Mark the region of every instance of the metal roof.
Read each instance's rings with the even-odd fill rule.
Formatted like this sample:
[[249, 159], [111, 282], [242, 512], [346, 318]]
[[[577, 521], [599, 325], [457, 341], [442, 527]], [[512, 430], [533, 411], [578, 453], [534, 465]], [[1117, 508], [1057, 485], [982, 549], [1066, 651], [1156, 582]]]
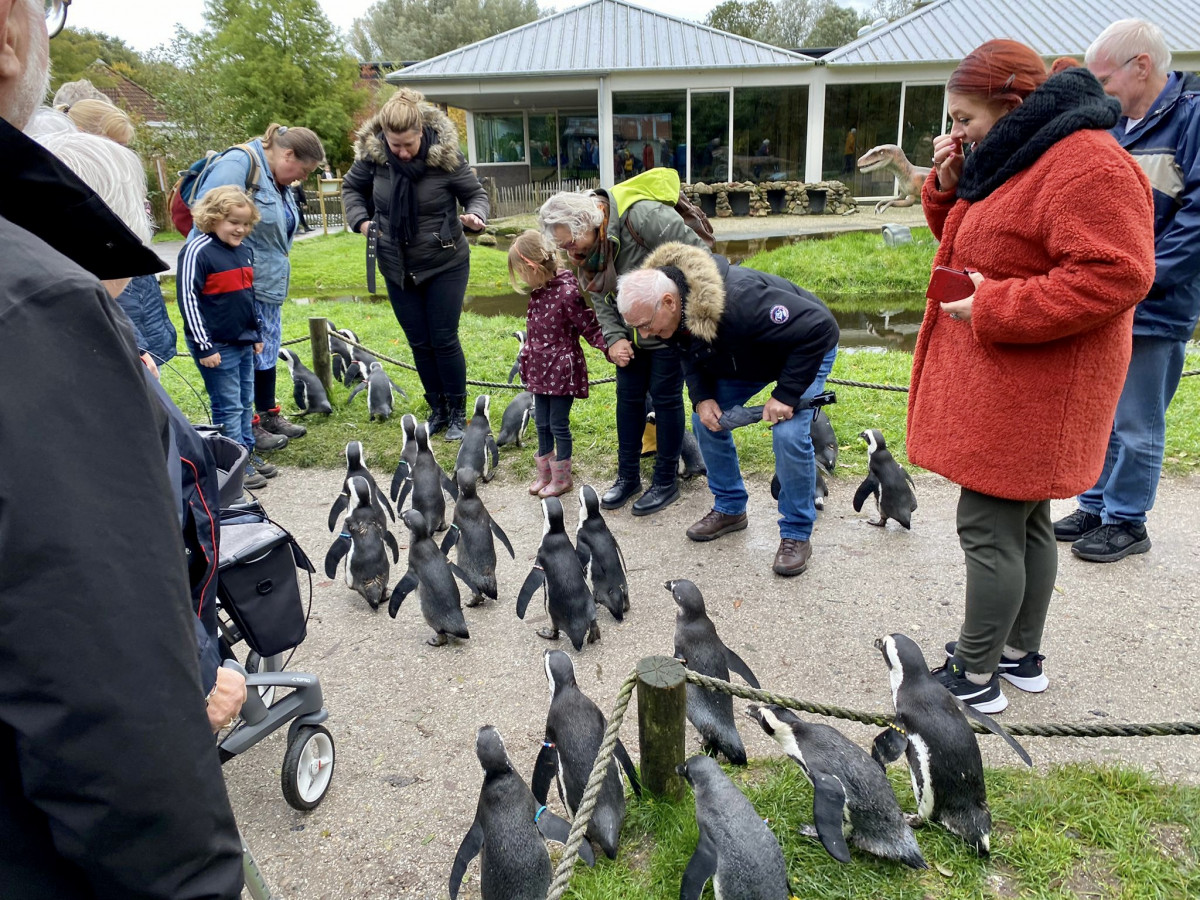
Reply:
[[592, 0], [537, 21], [403, 69], [386, 77], [389, 81], [405, 82], [460, 77], [470, 78], [560, 74], [589, 75], [615, 71], [744, 68], [812, 64], [812, 58], [637, 6], [624, 0]]
[[1125, 0], [1044, 0], [1035, 4], [1024, 0], [937, 0], [823, 57], [829, 65], [867, 65], [958, 61], [986, 40], [1011, 37], [1029, 45], [1046, 57], [1069, 55], [1080, 57], [1097, 35], [1115, 20], [1137, 16], [1160, 25], [1173, 52], [1196, 52], [1200, 47], [1200, 0], [1140, 0], [1134, 5]]

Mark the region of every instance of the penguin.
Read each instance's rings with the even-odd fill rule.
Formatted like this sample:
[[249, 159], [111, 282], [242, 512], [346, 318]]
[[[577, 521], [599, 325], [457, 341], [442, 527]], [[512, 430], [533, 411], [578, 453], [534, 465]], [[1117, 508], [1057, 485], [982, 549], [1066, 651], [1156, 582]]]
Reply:
[[519, 330], [512, 333], [513, 337], [517, 338], [518, 342], [518, 349], [517, 356], [508, 374], [507, 383], [511, 384], [516, 378], [519, 373], [520, 357], [525, 345], [527, 338], [526, 330]]
[[584, 485], [579, 493], [579, 522], [576, 533], [576, 551], [592, 589], [595, 604], [605, 606], [617, 621], [622, 621], [630, 605], [625, 563], [619, 546], [601, 514], [599, 498], [593, 486]]
[[851, 859], [844, 832], [844, 823], [850, 824], [852, 842], [867, 853], [887, 859], [896, 860], [916, 869], [928, 868], [911, 829], [904, 819], [892, 788], [883, 770], [862, 748], [829, 725], [801, 720], [791, 710], [775, 705], [762, 706], [751, 704], [746, 711], [801, 769], [814, 788], [813, 827], [800, 829], [806, 835], [818, 837], [830, 856], [844, 863]]
[[417, 453], [416, 435], [417, 419], [413, 414], [404, 414], [401, 419], [402, 442], [399, 461], [393, 475], [389, 493], [391, 500], [395, 502], [403, 485], [411, 476]]
[[387, 500], [379, 490], [373, 477], [367, 468], [364, 450], [360, 441], [349, 441], [345, 447], [344, 454], [347, 461], [347, 473], [343, 483], [341, 492], [331, 507], [328, 520], [329, 531], [333, 531], [338, 518], [346, 508], [351, 495], [350, 478], [357, 476], [366, 480], [370, 488], [372, 503], [379, 509], [381, 516], [385, 512], [394, 522], [395, 514]]
[[[509, 759], [501, 736], [494, 726], [486, 725], [477, 731], [476, 754], [484, 773], [474, 821], [457, 850], [449, 878], [449, 897], [456, 900], [468, 865], [475, 856], [481, 855], [480, 893], [483, 900], [545, 900], [553, 873], [544, 838], [566, 844], [569, 834], [570, 824], [538, 804], [526, 783], [515, 771]], [[585, 841], [580, 847], [580, 855], [590, 867], [595, 861], [591, 848]]]
[[837, 439], [828, 416], [822, 408], [818, 408], [811, 424], [811, 438], [817, 465], [830, 475], [834, 475], [839, 449]]
[[[816, 510], [823, 511], [828, 493], [828, 488], [819, 466], [815, 472], [814, 495], [814, 506]], [[770, 486], [771, 498], [778, 502], [781, 491], [781, 485], [778, 474], [773, 474]]]
[[507, 405], [503, 413], [500, 431], [496, 439], [497, 448], [515, 443], [518, 447], [522, 446], [522, 439], [529, 423], [533, 417], [533, 411], [534, 399], [533, 394], [527, 391], [522, 391]]
[[[707, 475], [707, 468], [695, 437], [689, 429], [684, 429], [679, 459], [677, 463], [677, 474], [684, 479], [689, 479], [697, 475]], [[652, 408], [646, 415], [647, 432], [652, 427], [656, 429], [656, 413]], [[643, 455], [648, 455], [644, 449]]]
[[458, 499], [455, 505], [452, 526], [440, 547], [445, 555], [453, 547], [457, 547], [456, 559], [458, 564], [470, 577], [474, 585], [472, 595], [465, 605], [471, 607], [483, 605], [485, 596], [497, 600], [496, 553], [492, 535], [500, 541], [514, 560], [515, 554], [507, 535], [492, 518], [477, 494], [478, 473], [471, 469], [461, 469], [456, 472]]
[[577, 555], [565, 530], [563, 509], [559, 498], [552, 497], [541, 500], [544, 519], [543, 535], [534, 566], [524, 582], [517, 599], [517, 616], [524, 619], [529, 602], [538, 587], [544, 586], [546, 607], [551, 621], [551, 626], [537, 630], [538, 635], [549, 640], [559, 640], [560, 631], [565, 631], [575, 649], [581, 650], [585, 642], [590, 643], [600, 640], [600, 631], [596, 618], [595, 604]]
[[490, 395], [483, 394], [476, 397], [474, 413], [467, 426], [457, 454], [455, 469], [470, 468], [475, 470], [482, 478], [484, 482], [489, 482], [494, 476], [494, 471], [498, 461], [498, 447], [490, 427]]
[[303, 364], [294, 352], [286, 348], [280, 350], [279, 355], [287, 364], [293, 383], [293, 398], [301, 417], [313, 413], [322, 413], [328, 416], [332, 413], [332, 407], [324, 387], [319, 378]]
[[416, 450], [410, 474], [400, 487], [396, 502], [398, 507], [402, 506], [411, 491], [412, 497], [412, 508], [421, 511], [432, 532], [439, 532], [446, 529], [445, 515], [446, 507], [445, 493], [449, 493], [452, 498], [457, 498], [457, 486], [449, 479], [436, 460], [429, 445], [428, 423], [418, 423], [415, 428], [414, 439]]
[[[730, 670], [736, 672], [753, 688], [759, 688], [759, 681], [741, 657], [722, 642], [706, 612], [703, 597], [694, 583], [687, 580], [672, 580], [665, 583], [677, 606], [674, 640], [674, 656], [688, 668], [701, 674], [726, 681], [730, 680]], [[732, 696], [716, 692], [688, 683], [686, 715], [702, 737], [704, 750], [712, 755], [720, 751], [735, 765], [747, 765], [746, 753], [734, 721]]]
[[351, 354], [349, 345], [345, 343], [342, 336], [332, 321], [327, 319], [328, 329], [328, 342], [331, 355], [332, 371], [333, 377], [342, 383], [346, 371], [351, 361]]
[[714, 896], [720, 900], [787, 900], [792, 896], [783, 855], [778, 841], [764, 820], [714, 760], [698, 754], [675, 768], [694, 790], [699, 839], [683, 875], [679, 895], [680, 900], [699, 900], [706, 883], [712, 878]]
[[377, 361], [370, 363], [367, 380], [356, 385], [352, 390], [347, 402], [353, 401], [356, 395], [366, 387], [370, 421], [385, 421], [391, 416], [394, 404], [393, 391], [408, 399], [406, 392], [394, 383], [383, 369], [382, 364]]
[[388, 609], [389, 615], [394, 619], [404, 599], [414, 588], [418, 588], [422, 615], [435, 633], [426, 642], [432, 647], [446, 644], [449, 634], [461, 639], [469, 639], [469, 631], [463, 615], [458, 586], [454, 579], [456, 575], [474, 589], [469, 576], [458, 566], [448, 561], [432, 538], [433, 532], [422, 513], [415, 508], [402, 512], [401, 519], [410, 531], [409, 566], [405, 575], [392, 591]]
[[332, 579], [343, 556], [347, 557], [345, 575], [346, 585], [362, 596], [374, 611], [378, 609], [387, 591], [390, 567], [385, 547], [391, 550], [393, 563], [398, 562], [398, 545], [381, 512], [372, 502], [370, 484], [360, 476], [352, 476], [347, 479], [350, 490], [350, 506], [341, 532], [328, 551], [325, 561], [325, 574]]
[[[343, 376], [345, 387], [350, 388], [357, 383], [366, 381], [369, 373], [370, 363], [375, 362], [376, 358], [370, 353], [357, 346], [347, 345], [350, 359]], [[349, 329], [342, 329], [339, 334], [359, 345], [361, 341], [355, 332]]]
[[974, 847], [981, 856], [989, 855], [991, 822], [980, 752], [975, 734], [965, 716], [970, 715], [1007, 740], [1027, 764], [1032, 765], [1028, 753], [989, 716], [965, 706], [931, 675], [920, 648], [907, 636], [897, 633], [875, 641], [888, 666], [896, 719], [873, 742], [872, 756], [882, 767], [906, 754], [918, 813], [908, 821], [915, 826], [927, 821], [936, 821]]
[[[544, 667], [550, 691], [550, 705], [546, 722], [545, 738], [535, 766], [532, 782], [533, 795], [539, 804], [546, 805], [550, 780], [556, 779], [560, 799], [569, 816], [574, 817], [579, 807], [607, 727], [606, 718], [596, 704], [584, 694], [577, 684], [572, 660], [564, 651], [545, 650]], [[610, 859], [615, 859], [626, 809], [625, 797], [618, 762], [625, 773], [636, 796], [641, 796], [641, 785], [625, 746], [618, 740], [586, 832], [587, 838], [596, 842]]]
[[887, 449], [883, 435], [877, 428], [860, 432], [859, 437], [868, 443], [869, 473], [856, 492], [853, 501], [853, 507], [856, 512], [860, 511], [868, 495], [874, 494], [878, 519], [868, 520], [870, 524], [884, 527], [890, 517], [909, 530], [911, 526], [911, 513], [916, 510], [915, 485], [906, 470], [897, 463]]

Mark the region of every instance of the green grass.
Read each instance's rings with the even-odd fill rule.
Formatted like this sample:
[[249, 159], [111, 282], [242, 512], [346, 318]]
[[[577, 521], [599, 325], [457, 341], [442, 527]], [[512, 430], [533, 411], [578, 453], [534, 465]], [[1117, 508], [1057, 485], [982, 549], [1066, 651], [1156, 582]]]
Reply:
[[[812, 789], [795, 762], [778, 759], [752, 763], [748, 770], [725, 769], [780, 840], [795, 896], [806, 900], [870, 898], [897, 900], [978, 900], [1011, 897], [1057, 900], [1079, 897], [1176, 898], [1200, 896], [1200, 870], [1197, 865], [1200, 836], [1195, 823], [1200, 812], [1200, 788], [1160, 785], [1141, 772], [1107, 767], [1079, 766], [1053, 767], [1044, 776], [1017, 769], [987, 770], [988, 797], [993, 817], [992, 857], [982, 860], [965, 843], [934, 824], [917, 830], [918, 841], [930, 868], [922, 872], [879, 860], [853, 848], [851, 863], [843, 865], [830, 858], [817, 841], [798, 834], [797, 827], [812, 823]], [[691, 797], [677, 804], [649, 799], [629, 802], [619, 857], [614, 862], [602, 857], [593, 870], [577, 865], [567, 896], [579, 900], [674, 900], [698, 836]], [[916, 808], [906, 770], [894, 765], [888, 772], [903, 810]], [[712, 898], [711, 884], [703, 897]]]

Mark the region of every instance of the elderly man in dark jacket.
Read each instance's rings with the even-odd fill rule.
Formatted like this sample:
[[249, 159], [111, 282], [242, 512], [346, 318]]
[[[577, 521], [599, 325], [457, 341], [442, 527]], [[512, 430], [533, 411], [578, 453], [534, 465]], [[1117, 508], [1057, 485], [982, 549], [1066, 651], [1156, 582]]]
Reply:
[[[0, 67], [0, 133], [9, 179], [0, 199], [0, 242], [6, 250], [0, 285], [0, 385], [17, 385], [35, 369], [42, 373], [38, 391], [0, 390], [0, 894], [5, 900], [99, 898], [238, 898], [242, 889], [241, 847], [205, 713], [183, 546], [164, 457], [170, 430], [160, 405], [147, 389], [129, 322], [97, 279], [153, 273], [164, 266], [90, 190], [56, 159], [21, 133], [48, 84], [47, 30], [34, 0], [0, 0], [0, 40], [12, 65]], [[56, 365], [41, 364], [46, 347], [55, 348]]]
[[804, 572], [811, 554], [810, 537], [815, 519], [814, 490], [816, 473], [811, 434], [811, 414], [795, 408], [801, 399], [820, 393], [835, 359], [839, 331], [833, 315], [818, 298], [778, 276], [730, 265], [725, 258], [683, 244], [665, 244], [647, 258], [642, 269], [620, 279], [617, 304], [622, 317], [641, 334], [676, 343], [683, 349], [685, 378], [694, 408], [693, 427], [708, 470], [708, 484], [714, 495], [714, 508], [686, 532], [693, 541], [708, 541], [747, 527], [747, 497], [731, 432], [723, 430], [719, 421], [724, 409], [743, 404], [774, 381], [761, 418], [772, 425], [772, 439], [781, 491], [778, 501], [781, 542], [772, 567], [777, 574], [791, 576]]

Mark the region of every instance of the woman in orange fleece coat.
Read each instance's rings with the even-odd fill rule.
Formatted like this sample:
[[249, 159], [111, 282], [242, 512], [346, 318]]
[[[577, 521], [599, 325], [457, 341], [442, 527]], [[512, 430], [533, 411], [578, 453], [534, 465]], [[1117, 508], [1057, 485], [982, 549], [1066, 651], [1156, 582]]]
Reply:
[[1102, 467], [1111, 422], [1130, 358], [1133, 309], [1154, 281], [1154, 243], [1151, 189], [1143, 172], [1106, 130], [1116, 122], [1120, 110], [1086, 69], [1070, 67], [1048, 78], [1043, 61], [1029, 46], [999, 39], [983, 44], [964, 59], [947, 84], [952, 131], [935, 139], [934, 167], [921, 194], [927, 221], [941, 243], [933, 264], [970, 271], [976, 292], [962, 301], [928, 304], [915, 351], [908, 411], [907, 449], [910, 460], [961, 485], [957, 527], [967, 564], [966, 617], [958, 641], [947, 645], [948, 663], [935, 673], [957, 696], [984, 712], [997, 712], [1007, 706], [998, 678], [1032, 692], [1046, 689], [1039, 644], [1058, 565], [1048, 499], [1070, 497], [1094, 483]]

